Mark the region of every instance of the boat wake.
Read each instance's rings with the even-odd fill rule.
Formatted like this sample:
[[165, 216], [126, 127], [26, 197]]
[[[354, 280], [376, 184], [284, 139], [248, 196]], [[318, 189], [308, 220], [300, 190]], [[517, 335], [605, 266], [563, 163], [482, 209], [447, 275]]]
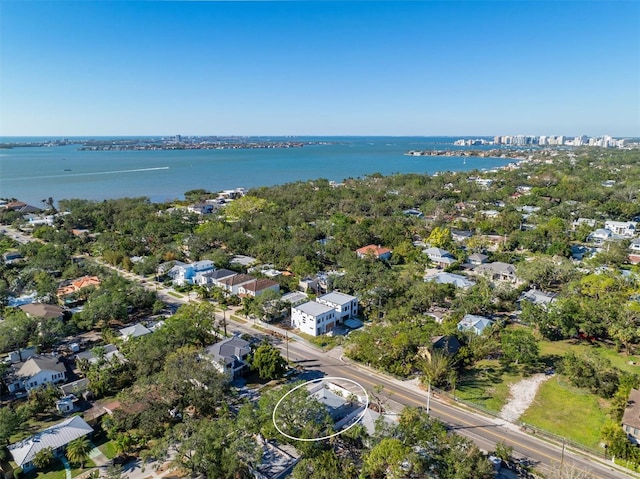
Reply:
[[98, 172], [73, 173], [50, 175], [34, 176], [26, 177], [10, 178], [6, 178], [6, 180], [30, 180], [51, 178], [66, 177], [77, 177], [86, 176], [103, 175], [118, 174], [131, 173], [163, 170], [167, 170], [171, 167], [166, 166], [160, 167], [143, 168], [123, 170], [104, 171]]

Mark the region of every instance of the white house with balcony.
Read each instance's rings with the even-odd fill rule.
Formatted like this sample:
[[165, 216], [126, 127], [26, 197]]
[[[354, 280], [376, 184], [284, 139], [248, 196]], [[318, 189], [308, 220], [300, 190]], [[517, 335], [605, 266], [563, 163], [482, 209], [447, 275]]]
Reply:
[[604, 228], [610, 230], [613, 234], [621, 236], [625, 238], [631, 238], [635, 237], [638, 233], [637, 224], [639, 223], [632, 221], [628, 221], [624, 222], [618, 221], [605, 221]]
[[331, 307], [335, 310], [337, 319], [341, 322], [346, 319], [349, 319], [356, 316], [358, 312], [358, 299], [354, 296], [335, 291], [316, 298], [317, 302]]
[[11, 393], [24, 389], [28, 391], [47, 384], [63, 383], [66, 382], [66, 368], [57, 357], [42, 356], [34, 355], [22, 364], [18, 363], [19, 368], [13, 376], [12, 381], [8, 381], [8, 388]]
[[178, 264], [172, 267], [167, 273], [172, 279], [175, 284], [181, 286], [187, 284], [193, 284], [197, 283], [196, 276], [215, 269], [214, 263], [209, 260], [203, 260], [192, 263], [182, 264]]
[[335, 327], [337, 320], [337, 314], [335, 309], [331, 306], [315, 301], [310, 301], [291, 308], [291, 325], [304, 333], [314, 336], [318, 336], [326, 333]]

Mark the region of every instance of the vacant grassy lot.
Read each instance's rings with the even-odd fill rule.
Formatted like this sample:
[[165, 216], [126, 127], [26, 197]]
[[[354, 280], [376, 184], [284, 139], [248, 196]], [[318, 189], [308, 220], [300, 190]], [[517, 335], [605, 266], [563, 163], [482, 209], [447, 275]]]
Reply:
[[577, 342], [573, 340], [566, 340], [562, 341], [540, 341], [540, 352], [541, 356], [552, 356], [561, 357], [568, 352], [573, 352], [577, 354], [588, 353], [586, 352], [598, 354], [601, 357], [609, 360], [613, 366], [621, 370], [633, 373], [640, 375], [640, 357], [635, 355], [627, 356], [606, 345], [599, 343], [590, 344], [582, 342]]
[[497, 360], [482, 360], [474, 368], [466, 373], [458, 382], [456, 392], [456, 396], [464, 400], [471, 402], [491, 411], [495, 412], [499, 412], [507, 401], [509, 394], [509, 386], [524, 378], [518, 371], [505, 370]]
[[297, 334], [305, 339], [314, 345], [324, 350], [329, 350], [342, 343], [343, 337], [338, 335], [334, 336], [320, 335], [322, 336], [312, 336], [308, 334], [298, 331], [296, 331], [296, 335]]
[[542, 384], [534, 402], [521, 418], [521, 421], [539, 428], [567, 438], [573, 441], [595, 449], [599, 447], [600, 437], [600, 431], [607, 418], [604, 410], [607, 406], [602, 400], [591, 394], [570, 385], [560, 376], [555, 376]]

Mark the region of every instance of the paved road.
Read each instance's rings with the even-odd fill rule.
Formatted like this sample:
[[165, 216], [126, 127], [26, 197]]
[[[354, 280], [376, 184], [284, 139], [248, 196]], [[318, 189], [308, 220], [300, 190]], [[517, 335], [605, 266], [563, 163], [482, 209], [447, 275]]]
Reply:
[[[521, 431], [517, 426], [496, 418], [486, 416], [432, 396], [430, 403], [430, 414], [446, 423], [459, 434], [470, 439], [480, 448], [486, 451], [494, 450], [497, 443], [502, 442], [513, 447], [516, 456], [529, 459], [535, 464], [536, 468], [551, 478], [556, 477], [561, 464], [572, 464], [577, 470], [588, 471], [600, 479], [614, 479], [639, 477], [603, 461], [576, 453], [565, 448], [564, 454], [560, 445], [550, 443]], [[308, 370], [316, 370], [328, 376], [337, 376], [353, 380], [359, 383], [370, 392], [377, 386], [385, 386], [382, 393], [387, 399], [391, 410], [399, 411], [406, 405], [427, 407], [427, 394], [412, 383], [391, 378], [376, 371], [357, 364], [342, 357], [342, 348], [338, 347], [328, 352], [321, 351], [293, 333], [288, 333], [291, 340], [287, 342], [264, 334], [294, 362], [299, 362]], [[144, 285], [149, 289], [158, 289], [159, 297], [173, 309], [190, 301], [185, 295], [173, 296], [177, 294], [170, 288], [159, 286], [154, 281], [145, 281]], [[227, 313], [228, 329], [230, 333], [247, 333], [255, 336], [261, 334], [251, 321], [239, 322], [231, 318], [232, 313]], [[141, 277], [101, 262], [104, 265], [117, 270], [129, 279], [141, 281]], [[258, 326], [263, 329], [281, 330], [259, 322]], [[191, 302], [196, 300], [192, 293]], [[218, 319], [222, 319], [222, 315], [218, 313]]]
[[[559, 445], [550, 443], [531, 435], [523, 433], [517, 426], [496, 418], [484, 416], [455, 404], [451, 404], [437, 397], [432, 397], [430, 401], [430, 414], [446, 423], [459, 434], [470, 439], [485, 451], [494, 450], [497, 443], [502, 442], [514, 448], [514, 452], [520, 457], [527, 458], [536, 463], [536, 468], [551, 478], [556, 477], [561, 464], [572, 464], [579, 470], [591, 472], [595, 477], [603, 479], [619, 479], [625, 477], [640, 477], [597, 459], [578, 454]], [[369, 391], [380, 385], [384, 387], [382, 395], [386, 396], [391, 410], [399, 411], [405, 405], [427, 407], [427, 394], [412, 383], [391, 378], [342, 358], [342, 349], [338, 347], [328, 352], [321, 351], [305, 342], [302, 338], [290, 333], [291, 341], [270, 338], [292, 361], [301, 362], [307, 370], [316, 370], [329, 376], [338, 376], [353, 380], [359, 383]], [[158, 291], [159, 297], [173, 309], [190, 301], [186, 295], [175, 296], [171, 294], [172, 290], [152, 281], [143, 280], [147, 289]], [[231, 314], [227, 314], [229, 331], [238, 333], [259, 334], [250, 322], [240, 322], [230, 319]], [[132, 280], [143, 282], [142, 278], [131, 273], [118, 269], [94, 258], [90, 258], [115, 270]], [[31, 237], [21, 234], [7, 227], [9, 235], [21, 243], [32, 241]], [[261, 328], [270, 329], [267, 325], [259, 324]]]
[[[619, 479], [625, 477], [636, 477], [610, 464], [575, 453], [565, 448], [564, 454], [560, 445], [551, 444], [536, 437], [522, 432], [517, 426], [497, 418], [483, 416], [475, 412], [432, 396], [430, 403], [430, 414], [446, 423], [456, 432], [470, 439], [485, 451], [495, 450], [495, 444], [502, 442], [513, 447], [517, 457], [530, 459], [539, 470], [551, 478], [555, 477], [562, 463], [574, 465], [577, 470], [590, 471], [596, 478], [608, 479]], [[290, 341], [288, 347], [289, 360], [300, 361], [306, 369], [317, 370], [329, 376], [343, 377], [357, 382], [370, 392], [378, 385], [384, 386], [382, 394], [387, 397], [391, 410], [400, 411], [404, 405], [427, 407], [427, 393], [421, 390], [412, 382], [397, 380], [356, 364], [342, 357], [342, 348], [338, 347], [328, 352], [323, 352], [301, 341]], [[255, 334], [256, 330], [252, 328], [250, 323], [239, 323], [230, 320], [230, 329]], [[275, 344], [284, 352], [286, 351], [285, 341], [276, 340]]]

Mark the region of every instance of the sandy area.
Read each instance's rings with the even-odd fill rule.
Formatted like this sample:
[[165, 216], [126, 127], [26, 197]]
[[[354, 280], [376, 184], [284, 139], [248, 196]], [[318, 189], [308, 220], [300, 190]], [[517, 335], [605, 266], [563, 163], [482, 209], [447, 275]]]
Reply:
[[510, 386], [510, 398], [499, 413], [500, 417], [510, 422], [516, 422], [520, 417], [532, 403], [535, 398], [539, 386], [552, 376], [542, 374], [537, 374], [516, 383]]

